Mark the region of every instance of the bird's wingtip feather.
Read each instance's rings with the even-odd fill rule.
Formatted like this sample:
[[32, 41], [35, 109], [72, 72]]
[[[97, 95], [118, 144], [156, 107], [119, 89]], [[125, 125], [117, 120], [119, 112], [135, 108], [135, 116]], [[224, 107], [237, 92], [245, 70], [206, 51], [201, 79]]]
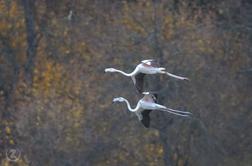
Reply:
[[145, 60], [140, 61], [143, 63], [151, 62], [149, 61], [154, 61], [154, 59], [147, 59]]

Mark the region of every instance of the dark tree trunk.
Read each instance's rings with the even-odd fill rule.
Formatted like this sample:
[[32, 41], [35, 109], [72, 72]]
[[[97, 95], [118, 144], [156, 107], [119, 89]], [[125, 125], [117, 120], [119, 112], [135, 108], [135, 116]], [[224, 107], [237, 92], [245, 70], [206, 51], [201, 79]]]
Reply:
[[[171, 122], [172, 124], [172, 119], [168, 119], [164, 116], [158, 116], [154, 118], [158, 123], [156, 123], [153, 127], [159, 130], [160, 136], [160, 140], [163, 145], [164, 151], [163, 159], [164, 161], [165, 166], [170, 166], [172, 165], [171, 154], [170, 146], [167, 141], [169, 135], [165, 134], [167, 130], [167, 126], [161, 125], [166, 123], [164, 122]], [[163, 61], [164, 56], [162, 48], [159, 40], [160, 34], [160, 21], [159, 17], [157, 13], [157, 6], [159, 2], [157, 1], [153, 1], [154, 9], [154, 23], [153, 42], [153, 49], [157, 56], [157, 58], [158, 62], [161, 66]], [[156, 88], [154, 89], [158, 91], [163, 88], [162, 87], [161, 81], [160, 77], [158, 77], [154, 86]], [[161, 95], [163, 94], [158, 94], [158, 103], [163, 104], [164, 100], [164, 97]]]
[[[9, 123], [13, 121], [14, 117], [12, 113], [13, 109], [13, 105], [14, 95], [17, 83], [18, 83], [19, 74], [20, 70], [15, 50], [12, 47], [9, 38], [1, 35], [0, 36], [1, 39], [0, 46], [2, 46], [1, 51], [1, 55], [3, 56], [2, 61], [3, 59], [4, 64], [0, 66], [0, 90], [2, 94], [4, 100], [4, 104], [0, 108], [0, 119], [3, 123], [0, 126], [0, 131], [2, 131], [1, 135], [0, 136], [0, 150], [4, 151], [15, 146], [17, 136], [16, 131], [14, 125], [10, 125]], [[11, 128], [11, 133], [6, 132], [6, 127]], [[10, 144], [9, 139], [9, 138], [13, 138], [11, 139], [14, 140], [14, 144]]]
[[22, 0], [22, 3], [24, 10], [25, 21], [27, 34], [27, 60], [25, 66], [26, 80], [31, 83], [32, 81], [32, 77], [33, 73], [34, 63], [36, 55], [36, 49], [38, 41], [37, 35], [35, 29], [35, 1], [33, 0]]
[[[0, 37], [2, 40], [1, 45], [2, 43], [3, 49], [3, 55], [6, 62], [11, 65], [11, 72], [9, 72], [9, 73], [11, 77], [8, 78], [11, 78], [7, 80], [3, 75], [6, 71], [1, 72], [0, 81], [0, 89], [1, 91], [2, 89], [5, 100], [5, 109], [7, 109], [10, 105], [12, 102], [12, 94], [18, 81], [18, 77], [20, 70], [16, 55], [9, 42], [9, 39], [3, 36], [0, 36]], [[0, 69], [0, 70], [4, 70], [2, 69]], [[7, 70], [6, 68], [5, 70]]]

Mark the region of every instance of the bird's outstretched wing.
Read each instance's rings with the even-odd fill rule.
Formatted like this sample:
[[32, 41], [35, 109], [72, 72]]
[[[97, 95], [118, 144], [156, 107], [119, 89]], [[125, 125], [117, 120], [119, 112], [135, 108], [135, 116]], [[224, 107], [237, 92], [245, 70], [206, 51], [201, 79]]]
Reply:
[[141, 73], [138, 73], [135, 77], [135, 81], [136, 79], [135, 83], [134, 83], [136, 88], [139, 93], [142, 93], [144, 84], [144, 78], [145, 74]]
[[154, 92], [142, 92], [142, 94], [144, 94], [143, 100], [144, 99], [146, 101], [153, 103], [157, 103], [158, 94]]
[[159, 67], [159, 64], [156, 60], [152, 59], [147, 59], [149, 60], [145, 60], [141, 61], [143, 64], [148, 66], [155, 67]]
[[148, 60], [143, 60], [140, 62], [145, 63], [153, 61], [156, 61], [153, 59], [146, 59]]
[[158, 94], [157, 93], [153, 93], [152, 91], [151, 96], [152, 98], [154, 103], [157, 103]]
[[145, 128], [149, 128], [150, 124], [150, 118], [149, 113], [153, 110], [145, 110], [141, 113], [143, 117], [143, 119], [141, 121], [142, 125], [143, 124]]

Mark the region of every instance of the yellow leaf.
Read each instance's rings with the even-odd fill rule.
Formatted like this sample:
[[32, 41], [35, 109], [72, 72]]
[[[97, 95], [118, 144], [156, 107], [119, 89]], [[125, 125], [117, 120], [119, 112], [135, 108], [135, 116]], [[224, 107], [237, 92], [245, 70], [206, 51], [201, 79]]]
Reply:
[[11, 130], [10, 127], [7, 126], [5, 129], [5, 130], [7, 134], [11, 134]]
[[8, 142], [12, 145], [14, 145], [14, 141], [12, 139]]

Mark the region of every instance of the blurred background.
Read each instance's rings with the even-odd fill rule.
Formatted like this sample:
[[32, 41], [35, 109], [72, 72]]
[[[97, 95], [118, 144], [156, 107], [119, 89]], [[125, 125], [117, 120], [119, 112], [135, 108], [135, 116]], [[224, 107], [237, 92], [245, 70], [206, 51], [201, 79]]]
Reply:
[[[252, 165], [252, 65], [252, 4], [249, 0], [104, 0], [0, 0], [0, 165], [31, 166], [47, 165], [52, 166], [164, 166], [247, 166]], [[105, 67], [114, 67], [130, 73], [142, 59], [157, 59], [160, 64], [172, 73], [190, 78], [190, 82], [177, 80], [163, 75], [146, 77], [145, 90], [157, 90], [159, 103], [175, 109], [186, 110], [194, 113], [192, 118], [182, 118], [163, 112], [154, 111], [150, 114], [151, 118], [150, 129], [144, 128], [133, 113], [128, 112], [125, 104], [113, 104], [112, 99], [119, 96], [126, 97], [134, 107], [142, 96], [137, 93], [130, 78], [114, 73], [104, 73]], [[17, 161], [11, 161], [5, 153], [10, 149], [16, 149], [22, 154]]]

